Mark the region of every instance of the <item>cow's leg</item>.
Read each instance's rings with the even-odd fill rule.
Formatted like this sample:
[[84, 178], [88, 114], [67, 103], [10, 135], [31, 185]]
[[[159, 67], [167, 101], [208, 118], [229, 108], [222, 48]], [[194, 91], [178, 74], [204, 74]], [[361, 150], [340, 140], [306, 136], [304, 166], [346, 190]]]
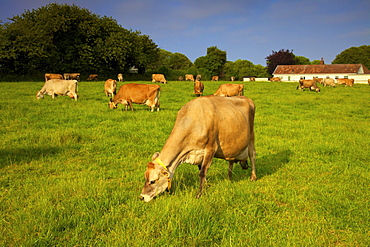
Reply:
[[200, 172], [199, 174], [200, 182], [199, 192], [196, 198], [200, 198], [202, 194], [204, 185], [206, 180], [206, 176], [208, 169], [211, 165], [214, 152], [208, 151], [206, 149], [205, 155], [203, 159], [203, 160]]
[[235, 162], [231, 160], [229, 162], [228, 173], [228, 177], [231, 181], [232, 178], [232, 175], [233, 165]]
[[128, 100], [128, 103], [130, 107], [131, 111], [134, 111], [132, 104], [132, 103], [131, 99], [129, 102]]
[[251, 140], [251, 141], [248, 148], [250, 163], [251, 163], [251, 167], [252, 171], [251, 172], [251, 176], [250, 180], [252, 181], [256, 181], [257, 180], [255, 164], [256, 157], [256, 153], [254, 145], [254, 140]]

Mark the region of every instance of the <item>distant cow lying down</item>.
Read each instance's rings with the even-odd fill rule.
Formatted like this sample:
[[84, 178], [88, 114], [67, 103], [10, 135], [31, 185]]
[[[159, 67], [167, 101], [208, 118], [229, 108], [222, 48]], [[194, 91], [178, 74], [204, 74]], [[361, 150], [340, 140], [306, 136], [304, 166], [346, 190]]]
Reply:
[[125, 84], [121, 86], [118, 92], [113, 99], [111, 97], [109, 104], [110, 109], [116, 109], [119, 103], [125, 105], [126, 112], [129, 106], [132, 111], [134, 110], [132, 104], [132, 103], [139, 104], [144, 104], [150, 107], [152, 113], [156, 108], [159, 112], [160, 102], [159, 104], [160, 89], [159, 85], [146, 84], [128, 83], [130, 84]]
[[77, 80], [66, 80], [56, 79], [53, 79], [46, 81], [44, 85], [41, 90], [37, 93], [37, 99], [43, 98], [45, 94], [50, 95], [51, 95], [54, 100], [55, 96], [56, 95], [60, 95], [64, 96], [68, 95], [69, 97], [74, 98], [77, 102], [77, 87], [78, 83]]

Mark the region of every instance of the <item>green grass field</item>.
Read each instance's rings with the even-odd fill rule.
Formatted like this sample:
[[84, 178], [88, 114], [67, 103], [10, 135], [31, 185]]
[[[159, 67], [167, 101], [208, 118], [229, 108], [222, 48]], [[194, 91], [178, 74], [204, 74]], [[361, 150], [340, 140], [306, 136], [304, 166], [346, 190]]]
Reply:
[[[153, 153], [160, 151], [171, 131], [178, 111], [185, 103], [194, 98], [192, 82], [171, 82], [161, 86], [161, 112], [150, 112], [147, 106], [134, 105], [135, 111], [124, 112], [121, 104], [117, 110], [110, 110], [103, 89], [104, 82], [80, 82], [79, 87], [79, 100], [75, 102], [67, 97], [36, 99], [36, 92], [41, 89], [43, 82], [0, 83], [3, 92], [0, 102], [1, 113], [0, 180], [0, 246], [370, 246], [370, 87], [356, 84], [351, 88], [342, 86], [337, 88], [321, 87], [321, 93], [295, 90], [297, 83], [245, 82], [245, 95], [254, 100], [256, 107], [255, 125], [258, 181], [249, 182], [250, 170], [242, 170], [240, 166], [235, 166], [232, 182], [227, 179], [227, 162], [215, 158], [208, 174], [206, 191], [200, 199], [195, 199], [198, 189], [198, 167], [183, 163], [176, 171], [171, 191], [146, 204], [138, 199], [144, 183], [143, 173]], [[212, 94], [222, 82], [205, 81], [205, 95]]]

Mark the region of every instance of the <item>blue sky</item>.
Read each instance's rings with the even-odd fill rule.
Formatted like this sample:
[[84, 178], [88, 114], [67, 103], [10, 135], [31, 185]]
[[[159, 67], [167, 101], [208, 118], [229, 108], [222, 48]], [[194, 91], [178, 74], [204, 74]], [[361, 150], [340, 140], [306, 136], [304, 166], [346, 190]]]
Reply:
[[220, 49], [227, 52], [227, 61], [233, 61], [239, 59], [248, 60], [255, 64], [266, 65], [266, 57], [271, 54], [273, 50], [287, 49], [292, 50], [295, 55], [307, 57], [311, 60], [319, 60], [323, 57], [326, 64], [330, 64], [337, 54], [348, 48], [355, 46], [370, 45], [370, 0], [364, 0], [253, 0], [118, 0], [66, 0], [62, 1], [42, 0], [0, 0], [0, 18], [4, 23], [10, 17], [23, 13], [25, 9], [35, 9], [53, 2], [73, 4], [86, 8], [97, 15], [113, 17], [123, 27], [127, 29], [138, 30], [147, 35], [161, 48], [171, 52], [178, 52], [184, 54], [193, 62], [196, 58], [206, 55], [207, 47], [216, 46]]

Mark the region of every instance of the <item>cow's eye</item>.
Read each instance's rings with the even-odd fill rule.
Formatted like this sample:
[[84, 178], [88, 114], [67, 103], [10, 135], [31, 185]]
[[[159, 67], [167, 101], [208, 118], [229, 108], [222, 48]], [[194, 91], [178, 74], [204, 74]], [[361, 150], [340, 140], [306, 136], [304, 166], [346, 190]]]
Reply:
[[148, 183], [151, 185], [152, 185], [156, 183], [156, 180], [153, 180]]

